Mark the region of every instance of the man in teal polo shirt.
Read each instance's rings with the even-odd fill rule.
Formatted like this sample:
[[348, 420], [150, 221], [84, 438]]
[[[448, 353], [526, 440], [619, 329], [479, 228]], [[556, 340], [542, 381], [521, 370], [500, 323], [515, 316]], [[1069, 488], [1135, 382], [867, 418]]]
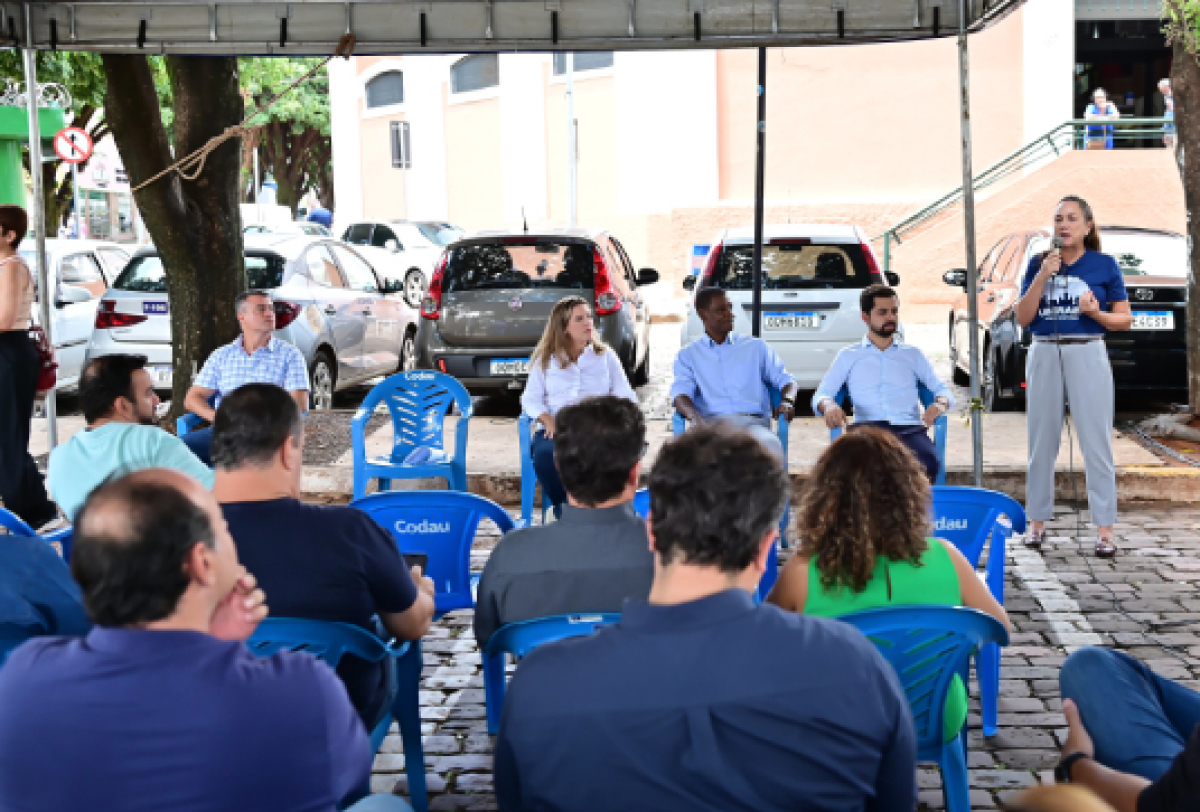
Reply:
[[214, 479], [214, 472], [202, 463], [181, 440], [157, 426], [154, 412], [159, 403], [150, 375], [145, 369], [146, 356], [116, 354], [99, 357], [89, 363], [80, 377], [79, 394], [87, 428], [53, 451], [49, 461], [47, 483], [50, 493], [63, 512], [72, 522], [89, 494], [105, 480], [147, 468], [173, 469], [192, 477], [211, 491]]

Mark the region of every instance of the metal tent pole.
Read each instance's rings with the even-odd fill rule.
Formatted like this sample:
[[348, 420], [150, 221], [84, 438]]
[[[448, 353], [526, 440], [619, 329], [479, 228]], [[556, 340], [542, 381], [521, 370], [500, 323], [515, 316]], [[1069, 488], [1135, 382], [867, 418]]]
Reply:
[[[32, 48], [33, 39], [32, 6], [27, 4], [23, 6], [24, 14], [25, 46], [23, 52], [28, 120], [30, 163], [33, 201], [29, 208], [30, 220], [35, 234], [36, 256], [41, 325], [47, 338], [53, 346], [52, 333], [50, 291], [46, 250], [46, 227], [44, 207], [41, 142], [38, 108], [39, 97], [35, 57], [37, 52]], [[44, 408], [47, 425], [49, 449], [57, 447], [56, 403], [55, 390], [51, 389], [46, 396]]]
[[765, 130], [766, 108], [767, 48], [759, 47], [758, 53], [756, 180], [755, 194], [752, 315], [752, 335], [758, 338], [761, 334], [762, 264], [764, 223]]
[[971, 394], [970, 413], [972, 432], [974, 486], [982, 488], [982, 414], [978, 317], [978, 269], [976, 261], [975, 219], [971, 148], [968, 41], [966, 28], [968, 0], [959, 0], [959, 33], [958, 42], [961, 108], [961, 126], [963, 177], [963, 196], [969, 325], [969, 339]]

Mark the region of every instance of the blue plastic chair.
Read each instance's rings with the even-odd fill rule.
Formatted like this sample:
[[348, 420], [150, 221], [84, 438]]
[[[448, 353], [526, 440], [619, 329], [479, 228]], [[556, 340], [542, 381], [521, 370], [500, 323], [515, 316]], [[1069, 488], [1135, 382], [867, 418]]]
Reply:
[[[334, 669], [346, 654], [354, 655], [373, 664], [391, 656], [396, 663], [398, 690], [393, 704], [380, 722], [370, 733], [372, 755], [376, 754], [394, 719], [398, 722], [403, 745], [411, 801], [414, 809], [423, 812], [428, 809], [425, 766], [422, 742], [419, 695], [420, 679], [423, 663], [420, 642], [386, 644], [366, 630], [349, 624], [288, 618], [266, 618], [246, 643], [252, 654], [263, 657], [285, 650], [310, 653]], [[344, 802], [347, 806], [370, 792], [368, 786], [362, 788]]]
[[600, 628], [617, 623], [622, 615], [615, 613], [558, 615], [505, 625], [494, 633], [489, 640], [483, 656], [483, 665], [488, 733], [495, 736], [498, 732], [507, 683], [506, 656], [510, 654], [518, 661], [539, 645], [573, 637], [585, 636]]
[[10, 534], [33, 538], [41, 538], [55, 548], [60, 556], [69, 563], [73, 540], [73, 527], [68, 526], [44, 535], [39, 534], [20, 518], [4, 508], [0, 508], [0, 528], [6, 529]]
[[919, 761], [935, 761], [941, 769], [946, 812], [971, 812], [965, 730], [949, 743], [944, 740], [943, 714], [947, 694], [955, 674], [967, 678], [971, 654], [983, 645], [1008, 645], [1008, 633], [1001, 623], [986, 613], [959, 607], [896, 607], [854, 613], [838, 617], [840, 621], [853, 625], [869, 638], [896, 672], [910, 705], [916, 730]]
[[[192, 432], [200, 423], [204, 422], [203, 419], [191, 412], [188, 412], [177, 418], [176, 423], [176, 436], [182, 437]], [[209, 405], [212, 406], [216, 398], [216, 393], [209, 400]]]
[[[985, 570], [985, 580], [989, 590], [1000, 604], [1004, 605], [1005, 562], [1007, 541], [1013, 533], [1024, 533], [1026, 528], [1026, 513], [1018, 502], [1005, 494], [983, 489], [953, 486], [937, 486], [932, 489], [933, 534], [954, 544], [973, 567], [978, 567], [985, 544], [991, 538]], [[998, 729], [998, 697], [1000, 673], [1000, 655], [998, 646], [988, 646], [981, 653], [978, 669], [980, 688], [982, 725], [985, 736], [995, 736]]]
[[452, 610], [475, 607], [474, 590], [477, 580], [470, 572], [470, 554], [479, 523], [485, 518], [492, 520], [503, 535], [515, 527], [507, 511], [489, 499], [472, 494], [453, 491], [398, 491], [373, 494], [353, 501], [350, 506], [367, 513], [382, 527], [392, 534], [403, 553], [423, 553], [429, 556], [425, 574], [435, 582], [435, 607], [439, 615]]
[[[758, 602], [764, 601], [778, 578], [778, 554], [776, 548], [772, 546], [767, 563], [767, 568], [762, 577], [755, 597]], [[650, 497], [648, 489], [643, 488], [636, 492], [632, 503], [636, 513], [644, 518], [648, 516], [650, 511]]]
[[[391, 490], [391, 479], [443, 478], [451, 490], [467, 491], [466, 461], [469, 420], [473, 412], [471, 399], [465, 388], [453, 377], [436, 371], [414, 370], [393, 375], [374, 386], [351, 421], [354, 468], [354, 495], [356, 499], [365, 496], [368, 481], [378, 478], [380, 491]], [[379, 404], [386, 405], [393, 420], [394, 442], [390, 455], [367, 460], [365, 446], [365, 426]], [[460, 415], [455, 427], [455, 447], [453, 457], [445, 461], [407, 464], [403, 461], [419, 446], [444, 452], [443, 429], [446, 414], [456, 405]]]
[[[939, 472], [935, 484], [940, 486], [945, 484], [946, 472], [946, 446], [948, 425], [947, 414], [942, 414], [934, 423], [934, 442], [939, 463]], [[927, 407], [935, 401], [935, 395], [923, 384], [918, 383], [918, 392], [921, 405]], [[844, 385], [833, 400], [840, 406], [844, 405], [848, 392]], [[830, 430], [831, 442], [838, 439], [844, 431], [840, 428], [834, 428]]]
[[[781, 444], [786, 467], [786, 461], [788, 457], [789, 421], [781, 419], [776, 419], [776, 433]], [[781, 546], [786, 549], [789, 545], [787, 534], [787, 530], [790, 524], [790, 499], [780, 522], [779, 539]], [[678, 437], [686, 431], [687, 420], [676, 410], [673, 414], [672, 425], [673, 436]], [[782, 396], [781, 392], [769, 386], [770, 401], [773, 410], [780, 404]], [[773, 565], [777, 555], [773, 552], [771, 561]], [[773, 584], [774, 575], [770, 578]]]

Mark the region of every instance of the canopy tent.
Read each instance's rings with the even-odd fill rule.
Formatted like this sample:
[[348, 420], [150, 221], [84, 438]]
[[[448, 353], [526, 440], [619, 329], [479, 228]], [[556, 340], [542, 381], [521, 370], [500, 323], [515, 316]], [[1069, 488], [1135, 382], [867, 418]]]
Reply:
[[[958, 0], [400, 0], [296, 0], [287, 3], [264, 0], [223, 0], [214, 3], [191, 0], [75, 0], [71, 2], [3, 2], [9, 40], [20, 46], [116, 53], [329, 55], [342, 35], [353, 32], [357, 39], [356, 53], [610, 50], [822, 45], [921, 39], [959, 33], [960, 13]], [[979, 30], [1017, 4], [1017, 0], [969, 0], [964, 3], [966, 31]], [[22, 13], [31, 11], [32, 34], [27, 39]]]
[[[10, 46], [24, 48], [27, 85], [37, 87], [33, 51], [50, 49], [129, 54], [326, 56], [336, 52], [340, 38], [352, 33], [357, 54], [696, 49], [832, 45], [914, 40], [953, 35], [958, 37], [963, 163], [964, 215], [969, 308], [974, 474], [976, 485], [982, 485], [982, 438], [980, 426], [979, 357], [976, 303], [977, 280], [972, 185], [967, 35], [988, 26], [1020, 4], [1021, 0], [400, 0], [294, 0], [288, 3], [265, 0], [75, 0], [69, 3], [40, 0], [0, 0], [0, 36], [7, 36]], [[765, 50], [759, 54], [753, 330], [757, 336], [761, 314], [761, 249], [763, 226], [766, 67]], [[40, 273], [45, 274], [45, 221], [41, 206], [41, 174], [34, 172], [34, 222]], [[47, 403], [51, 447], [55, 442], [53, 392]], [[30, 140], [32, 162], [40, 162], [40, 142]], [[42, 301], [43, 324], [49, 329], [49, 302]]]

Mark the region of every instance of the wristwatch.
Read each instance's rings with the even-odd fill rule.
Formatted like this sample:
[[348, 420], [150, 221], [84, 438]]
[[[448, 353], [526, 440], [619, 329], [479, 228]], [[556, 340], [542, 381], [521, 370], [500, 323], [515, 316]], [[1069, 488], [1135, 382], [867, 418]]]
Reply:
[[1071, 771], [1075, 763], [1082, 759], [1090, 759], [1091, 756], [1083, 752], [1075, 752], [1062, 759], [1054, 769], [1054, 775], [1056, 783], [1065, 784], [1073, 783], [1072, 778]]
[[938, 396], [934, 401], [934, 403], [941, 407], [943, 413], [947, 412], [950, 406], [949, 399], [944, 396]]

